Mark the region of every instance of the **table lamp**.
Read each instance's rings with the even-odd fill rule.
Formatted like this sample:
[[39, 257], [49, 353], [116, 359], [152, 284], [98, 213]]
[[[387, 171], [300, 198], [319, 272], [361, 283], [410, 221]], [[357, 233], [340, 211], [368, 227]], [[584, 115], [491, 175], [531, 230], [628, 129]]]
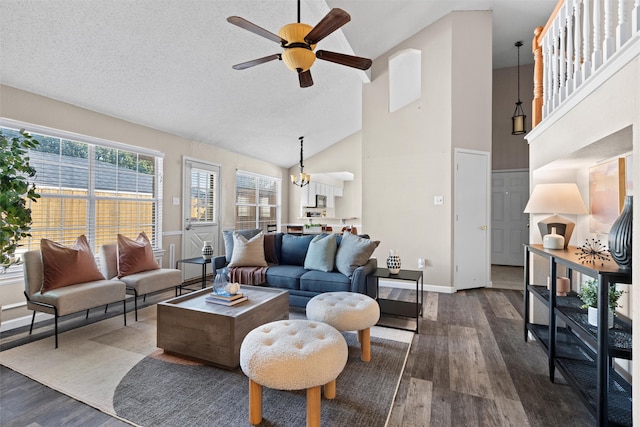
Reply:
[[525, 208], [523, 213], [540, 214], [553, 214], [553, 215], [538, 222], [538, 226], [542, 237], [548, 234], [552, 233], [552, 228], [556, 228], [556, 233], [564, 237], [564, 248], [566, 249], [575, 226], [574, 222], [566, 218], [560, 216], [557, 214], [583, 214], [588, 213], [587, 209], [580, 194], [578, 187], [575, 183], [549, 183], [547, 184], [538, 184], [534, 187], [533, 191]]

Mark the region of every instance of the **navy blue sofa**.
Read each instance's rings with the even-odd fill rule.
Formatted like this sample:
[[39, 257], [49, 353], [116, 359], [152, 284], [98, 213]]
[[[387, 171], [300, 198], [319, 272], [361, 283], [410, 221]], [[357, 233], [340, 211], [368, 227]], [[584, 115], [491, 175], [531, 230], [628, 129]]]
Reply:
[[[324, 292], [331, 292], [344, 291], [360, 293], [367, 293], [367, 278], [377, 267], [377, 259], [369, 258], [365, 265], [356, 268], [350, 278], [336, 270], [328, 272], [315, 270], [308, 270], [303, 267], [307, 251], [314, 235], [295, 236], [295, 240], [288, 234], [287, 243], [283, 249], [283, 239], [286, 233], [275, 233], [275, 254], [279, 262], [275, 265], [270, 264], [266, 274], [266, 282], [262, 286], [284, 289], [289, 291], [289, 302], [290, 306], [305, 308], [308, 301], [315, 296]], [[217, 272], [224, 270], [228, 263], [228, 257], [224, 255], [212, 258], [213, 265]], [[337, 236], [338, 246], [342, 236]], [[360, 237], [369, 238], [365, 235]]]

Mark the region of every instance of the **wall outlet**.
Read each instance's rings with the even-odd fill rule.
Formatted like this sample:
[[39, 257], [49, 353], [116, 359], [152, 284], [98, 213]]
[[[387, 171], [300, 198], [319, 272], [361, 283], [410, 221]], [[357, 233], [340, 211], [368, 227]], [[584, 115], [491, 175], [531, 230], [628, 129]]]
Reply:
[[434, 205], [443, 205], [443, 196], [434, 196]]
[[173, 203], [173, 205], [180, 205], [180, 198], [178, 197], [173, 197], [172, 201]]

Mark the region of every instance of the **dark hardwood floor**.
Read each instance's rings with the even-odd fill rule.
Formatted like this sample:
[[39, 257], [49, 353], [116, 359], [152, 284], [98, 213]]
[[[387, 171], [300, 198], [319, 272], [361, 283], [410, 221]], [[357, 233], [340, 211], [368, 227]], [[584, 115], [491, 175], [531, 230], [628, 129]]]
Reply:
[[[414, 336], [411, 350], [388, 425], [392, 427], [435, 426], [592, 426], [595, 422], [576, 394], [559, 379], [556, 384], [549, 381], [546, 356], [536, 342], [524, 342], [522, 338], [522, 291], [503, 289], [478, 289], [449, 294], [425, 292], [425, 309], [420, 322], [420, 334]], [[1, 426], [123, 426], [127, 424], [5, 368], [0, 366], [0, 422]], [[26, 330], [13, 337], [0, 337], [0, 350], [29, 340]], [[415, 300], [415, 291], [387, 289], [387, 296], [405, 300]], [[68, 328], [87, 324], [84, 315], [64, 322]], [[162, 294], [148, 299], [147, 305], [171, 296]], [[101, 314], [91, 314], [90, 321], [99, 320]], [[47, 335], [45, 326], [39, 336]]]

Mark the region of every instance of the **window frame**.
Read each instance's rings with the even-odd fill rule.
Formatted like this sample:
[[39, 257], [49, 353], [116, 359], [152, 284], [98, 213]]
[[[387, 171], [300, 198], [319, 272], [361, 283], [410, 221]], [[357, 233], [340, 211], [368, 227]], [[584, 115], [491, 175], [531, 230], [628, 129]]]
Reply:
[[[234, 194], [235, 201], [234, 206], [234, 228], [238, 229], [238, 221], [237, 212], [239, 207], [255, 208], [256, 215], [254, 228], [260, 228], [260, 208], [269, 207], [275, 207], [276, 211], [276, 224], [278, 229], [280, 228], [282, 211], [282, 178], [247, 171], [241, 170], [236, 170]], [[255, 197], [256, 203], [238, 203], [238, 188], [237, 184], [239, 176], [250, 177], [250, 178], [270, 180], [274, 182], [276, 186], [276, 204], [260, 204], [259, 192], [260, 190], [258, 184], [255, 189]]]
[[[86, 199], [88, 205], [87, 214], [93, 216], [87, 219], [86, 234], [91, 246], [95, 244], [96, 233], [95, 229], [96, 217], [96, 207], [98, 202], [110, 199], [127, 201], [132, 199], [124, 197], [106, 198], [102, 195], [95, 195], [102, 191], [95, 188], [95, 176], [96, 172], [94, 154], [97, 146], [125, 151], [141, 156], [153, 157], [155, 171], [153, 179], [153, 186], [156, 190], [154, 196], [150, 200], [155, 203], [156, 213], [155, 220], [153, 225], [157, 231], [154, 240], [154, 250], [162, 249], [163, 203], [163, 165], [164, 153], [159, 151], [95, 137], [70, 132], [6, 118], [0, 116], [0, 127], [15, 130], [23, 129], [29, 133], [78, 142], [88, 145], [88, 176], [87, 195], [80, 197], [70, 197], [75, 199]], [[13, 283], [23, 277], [22, 265], [12, 265], [0, 278], [0, 284]], [[51, 195], [40, 196], [62, 199], [69, 198], [63, 194]], [[116, 236], [112, 239], [115, 243]]]

